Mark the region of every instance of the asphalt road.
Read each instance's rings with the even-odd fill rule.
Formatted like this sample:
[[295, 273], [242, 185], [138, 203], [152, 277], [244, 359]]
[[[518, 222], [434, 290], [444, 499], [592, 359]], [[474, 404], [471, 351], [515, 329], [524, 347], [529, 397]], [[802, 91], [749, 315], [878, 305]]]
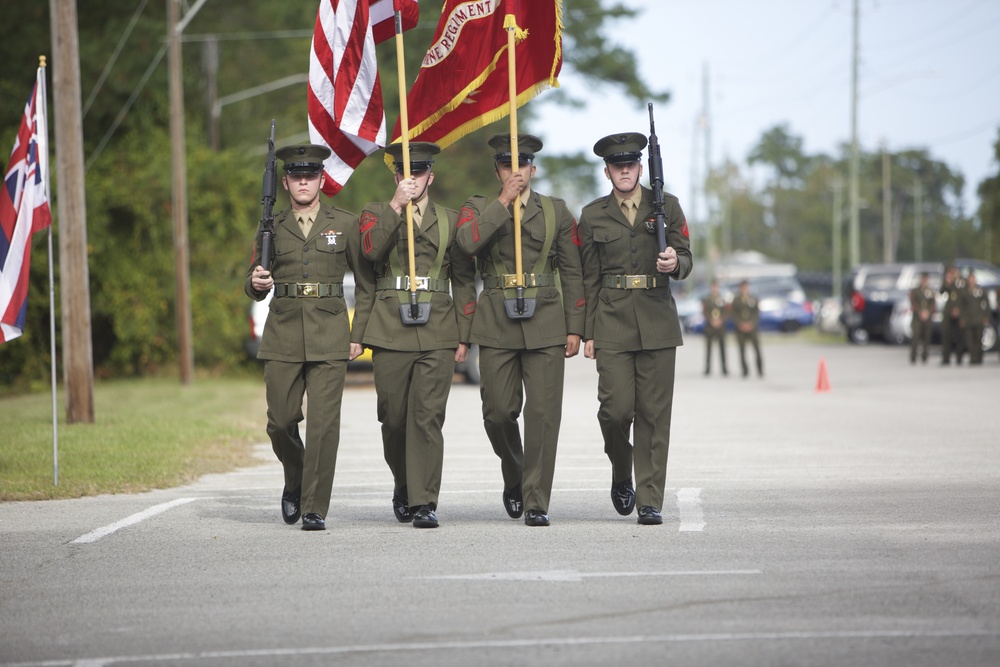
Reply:
[[[357, 381], [346, 391], [340, 456], [327, 532], [311, 534], [283, 524], [279, 516], [280, 470], [266, 445], [258, 467], [204, 478], [190, 486], [137, 495], [0, 504], [0, 665], [529, 665], [1000, 665], [1000, 452], [998, 448], [1000, 362], [994, 353], [981, 368], [908, 365], [903, 347], [818, 346], [778, 336], [765, 338], [766, 378], [702, 377], [703, 339], [691, 336], [679, 356], [664, 526], [648, 527], [615, 513], [609, 499], [610, 471], [598, 434], [595, 367], [582, 356], [569, 361], [563, 425], [549, 528], [528, 528], [502, 511], [499, 466], [483, 433], [477, 388], [455, 384], [446, 425], [446, 457], [438, 530], [420, 530], [395, 522], [390, 507], [391, 481], [382, 459], [373, 388]], [[820, 360], [827, 364], [830, 392], [816, 392]]]

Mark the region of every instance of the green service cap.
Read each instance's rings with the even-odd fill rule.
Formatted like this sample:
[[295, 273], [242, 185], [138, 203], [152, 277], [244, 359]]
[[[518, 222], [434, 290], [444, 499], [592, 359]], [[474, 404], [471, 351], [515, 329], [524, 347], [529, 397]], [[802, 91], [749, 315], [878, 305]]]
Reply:
[[[518, 161], [519, 165], [533, 161], [535, 154], [542, 149], [543, 143], [538, 137], [526, 134], [518, 135]], [[511, 163], [511, 137], [507, 134], [497, 134], [489, 139], [488, 145], [495, 150], [494, 161], [501, 163]]]
[[648, 143], [646, 136], [639, 133], [632, 132], [609, 135], [601, 139], [595, 144], [593, 149], [595, 154], [604, 159], [605, 163], [623, 163], [639, 161], [642, 156], [642, 151]]
[[[441, 149], [437, 144], [430, 142], [409, 142], [410, 172], [422, 172], [430, 169], [434, 161], [434, 156], [440, 153]], [[393, 160], [397, 172], [403, 172], [402, 143], [393, 143], [386, 147], [385, 151]]]
[[286, 174], [291, 173], [300, 173], [319, 174], [323, 172], [323, 161], [331, 155], [331, 150], [324, 146], [308, 144], [281, 147], [275, 152], [275, 156], [284, 162], [283, 167]]

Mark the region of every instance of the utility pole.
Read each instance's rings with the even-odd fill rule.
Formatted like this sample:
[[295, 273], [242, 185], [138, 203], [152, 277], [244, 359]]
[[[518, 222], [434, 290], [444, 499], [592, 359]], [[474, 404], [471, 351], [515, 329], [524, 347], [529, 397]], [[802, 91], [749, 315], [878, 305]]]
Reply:
[[[697, 193], [698, 189], [697, 185], [698, 181], [697, 166], [697, 143], [699, 123], [699, 117], [695, 117], [694, 130], [692, 134], [692, 150], [690, 166], [690, 197], [687, 215], [689, 226], [694, 227], [697, 223]], [[690, 249], [693, 256], [696, 256], [696, 245], [693, 238]]]
[[839, 302], [842, 298], [842, 233], [843, 211], [843, 182], [837, 177], [833, 182], [834, 192], [834, 198], [832, 228], [832, 287], [833, 297]]
[[914, 184], [914, 206], [915, 210], [914, 231], [914, 251], [915, 255], [914, 259], [918, 262], [923, 261], [922, 217], [922, 184], [918, 177]]
[[706, 255], [713, 265], [719, 258], [713, 230], [714, 216], [712, 207], [709, 200], [709, 183], [711, 175], [711, 121], [709, 109], [709, 67], [707, 61], [703, 66], [703, 100], [702, 125], [704, 136], [704, 168], [703, 191], [706, 208], [706, 226], [707, 230], [706, 241]]
[[882, 162], [883, 182], [882, 186], [883, 194], [883, 262], [890, 263], [894, 261], [894, 248], [891, 217], [891, 169], [890, 158], [886, 142], [882, 142]]
[[85, 195], [78, 27], [76, 0], [50, 0], [49, 6], [53, 57], [53, 84], [55, 108], [55, 134], [58, 208], [64, 379], [67, 402], [67, 423], [94, 423], [93, 386], [93, 362]]
[[858, 84], [859, 28], [859, 13], [858, 0], [853, 0], [853, 34], [852, 67], [851, 120], [851, 139], [849, 189], [850, 224], [849, 229], [850, 263], [852, 267], [860, 265], [860, 234], [859, 211], [859, 163], [857, 130]]
[[188, 235], [188, 217], [186, 187], [186, 157], [181, 49], [180, 0], [168, 0], [168, 48], [169, 80], [173, 219], [175, 266], [175, 309], [179, 354], [179, 365], [180, 380], [183, 385], [190, 385], [193, 381], [194, 370], [189, 280]]

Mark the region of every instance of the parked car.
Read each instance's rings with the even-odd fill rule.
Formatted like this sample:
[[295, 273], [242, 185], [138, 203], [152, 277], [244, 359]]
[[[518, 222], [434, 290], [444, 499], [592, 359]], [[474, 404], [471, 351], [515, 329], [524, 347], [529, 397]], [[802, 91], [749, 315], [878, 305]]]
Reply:
[[[256, 358], [269, 308], [272, 293], [268, 293], [262, 301], [252, 301], [248, 313], [248, 321], [250, 332], [244, 343], [245, 352], [251, 358]], [[478, 347], [474, 345], [470, 350], [465, 362], [456, 365], [456, 373], [461, 375], [468, 384], [479, 384]], [[355, 302], [354, 290], [355, 286], [353, 274], [348, 272], [344, 277], [344, 297], [348, 307], [349, 320], [353, 322]], [[348, 363], [349, 370], [362, 369], [370, 369], [372, 365], [372, 350], [366, 347], [363, 353], [357, 358]]]
[[918, 283], [921, 273], [928, 272], [931, 285], [939, 285], [943, 274], [943, 266], [939, 263], [862, 264], [850, 275], [844, 294], [844, 303], [842, 316], [847, 338], [852, 343], [865, 344], [872, 340], [883, 340], [891, 343], [890, 324], [894, 308], [899, 301], [908, 299], [909, 290]]
[[[936, 290], [940, 288], [945, 264], [936, 262], [921, 263], [873, 264], [860, 266], [851, 274], [845, 294], [842, 318], [848, 340], [853, 343], [864, 344], [872, 340], [881, 340], [889, 344], [907, 344], [912, 332], [912, 313], [909, 302], [909, 291], [918, 284], [922, 273], [927, 272], [931, 286]], [[975, 272], [978, 284], [989, 292], [994, 326], [985, 328], [982, 340], [983, 349], [987, 351], [996, 349], [998, 342], [997, 290], [1000, 286], [1000, 269], [986, 262], [968, 259], [959, 259], [954, 262], [963, 278]], [[939, 293], [937, 299], [938, 310], [933, 319], [932, 342], [938, 342], [942, 311], [946, 297]]]
[[[791, 276], [763, 276], [749, 278], [750, 292], [758, 298], [760, 314], [759, 327], [761, 331], [795, 332], [802, 327], [812, 325], [814, 321], [813, 308], [798, 280]], [[685, 330], [694, 333], [703, 333], [705, 321], [699, 303], [708, 293], [708, 287], [692, 292], [691, 298], [699, 304], [697, 310], [682, 320]], [[739, 290], [739, 281], [720, 283], [720, 292], [730, 303]], [[727, 327], [732, 330], [732, 323], [728, 320]]]

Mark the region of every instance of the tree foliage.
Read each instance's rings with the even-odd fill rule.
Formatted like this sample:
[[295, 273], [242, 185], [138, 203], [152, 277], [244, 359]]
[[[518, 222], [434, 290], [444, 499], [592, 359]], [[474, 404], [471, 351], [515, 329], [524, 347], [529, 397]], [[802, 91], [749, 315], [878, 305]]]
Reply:
[[[165, 55], [166, 4], [160, 0], [78, 4], [78, 20], [85, 162], [91, 305], [95, 372], [106, 377], [174, 371], [177, 355], [167, 67]], [[277, 119], [277, 144], [306, 141], [306, 86], [300, 83], [237, 101], [232, 97], [308, 71], [310, 43], [316, 15], [316, 2], [266, 2], [262, 0], [213, 0], [205, 4], [185, 29], [183, 46], [190, 285], [195, 364], [202, 370], [225, 369], [243, 363], [247, 302], [241, 288], [259, 215], [260, 184], [270, 119]], [[611, 0], [582, 0], [566, 3], [564, 65], [596, 81], [614, 81], [629, 97], [659, 99], [638, 76], [634, 54], [607, 38], [614, 19], [635, 13]], [[24, 2], [6, 6], [0, 37], [5, 76], [0, 82], [0, 147], [12, 145], [40, 55], [51, 51], [48, 2]], [[49, 361], [47, 275], [42, 234], [35, 238], [26, 334], [0, 348], [0, 378], [6, 385], [45, 386]], [[456, 209], [474, 192], [493, 192], [497, 186], [486, 142], [491, 133], [507, 131], [507, 119], [458, 141], [435, 166], [434, 197]], [[364, 161], [333, 204], [357, 212], [368, 202], [390, 198], [393, 178], [378, 154]], [[440, 16], [442, 2], [424, 0], [419, 25], [404, 35], [407, 87], [412, 84]], [[545, 184], [574, 193], [594, 179], [580, 154], [563, 163], [546, 154], [538, 175], [554, 174]], [[399, 107], [394, 39], [377, 47], [389, 128]], [[230, 101], [220, 107], [218, 151], [210, 147], [213, 100]], [[531, 104], [518, 115], [526, 131], [530, 131]], [[58, 248], [58, 205], [55, 201], [54, 247]], [[279, 207], [288, 201], [279, 192]]]

